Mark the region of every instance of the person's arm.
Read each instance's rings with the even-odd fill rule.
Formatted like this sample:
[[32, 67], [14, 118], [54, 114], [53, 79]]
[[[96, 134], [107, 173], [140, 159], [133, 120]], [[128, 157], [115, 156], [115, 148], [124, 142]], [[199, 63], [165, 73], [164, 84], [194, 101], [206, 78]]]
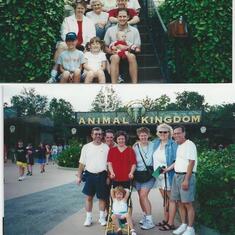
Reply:
[[130, 179], [133, 179], [134, 177], [134, 172], [136, 168], [136, 164], [133, 164], [131, 167], [131, 169], [129, 175], [128, 175]]
[[64, 66], [60, 64], [59, 67], [59, 71], [62, 73], [66, 70], [62, 67]]
[[86, 60], [87, 61], [83, 64], [83, 68], [87, 71], [92, 71], [92, 68], [88, 65], [88, 61]]
[[189, 164], [188, 165], [186, 174], [184, 180], [181, 185], [182, 189], [184, 190], [188, 190], [189, 188], [189, 181], [192, 175], [192, 172], [195, 164], [195, 160], [189, 160]]
[[140, 20], [139, 16], [135, 15], [137, 16], [135, 16], [130, 20], [128, 22], [129, 25], [134, 25], [140, 22]]
[[101, 69], [104, 70], [106, 69], [106, 61], [102, 61], [101, 65]]
[[112, 163], [110, 162], [108, 162], [108, 169], [110, 173], [110, 178], [113, 179], [115, 178], [115, 174], [113, 170]]
[[77, 179], [77, 184], [79, 185], [81, 183], [82, 173], [84, 171], [85, 167], [85, 165], [81, 163], [80, 163], [78, 168]]
[[124, 199], [126, 202], [128, 199], [130, 194], [130, 190], [125, 188], [126, 193]]

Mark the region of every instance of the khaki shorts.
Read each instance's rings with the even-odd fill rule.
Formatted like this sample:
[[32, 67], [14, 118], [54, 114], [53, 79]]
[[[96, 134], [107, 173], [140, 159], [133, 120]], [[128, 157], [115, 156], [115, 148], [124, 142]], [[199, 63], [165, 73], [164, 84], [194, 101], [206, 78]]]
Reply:
[[16, 164], [18, 166], [26, 168], [28, 164], [23, 162], [17, 161]]
[[196, 178], [194, 173], [193, 173], [190, 179], [189, 184], [189, 189], [187, 190], [183, 190], [181, 186], [182, 183], [185, 177], [185, 174], [175, 174], [173, 180], [173, 182], [171, 190], [171, 197], [170, 195], [171, 200], [176, 201], [180, 201], [184, 203], [192, 202], [196, 199], [195, 198]]

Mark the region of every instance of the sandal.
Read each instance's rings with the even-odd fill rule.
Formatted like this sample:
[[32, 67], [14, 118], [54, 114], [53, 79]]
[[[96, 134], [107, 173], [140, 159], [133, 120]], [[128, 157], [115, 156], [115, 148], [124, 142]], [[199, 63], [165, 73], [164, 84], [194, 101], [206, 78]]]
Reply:
[[158, 229], [161, 231], [167, 231], [174, 230], [177, 228], [173, 225], [170, 225], [167, 223], [160, 228]]
[[162, 221], [162, 222], [157, 223], [156, 226], [161, 227], [167, 224], [167, 221], [163, 220]]

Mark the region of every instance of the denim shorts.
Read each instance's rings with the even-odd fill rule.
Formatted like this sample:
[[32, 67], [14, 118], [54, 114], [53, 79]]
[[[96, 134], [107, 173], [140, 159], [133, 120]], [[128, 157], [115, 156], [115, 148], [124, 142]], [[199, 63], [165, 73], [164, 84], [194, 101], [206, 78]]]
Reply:
[[196, 180], [195, 174], [192, 174], [192, 175], [189, 182], [189, 186], [188, 190], [183, 190], [181, 186], [182, 183], [185, 177], [185, 174], [175, 174], [173, 180], [173, 182], [171, 190], [171, 197], [170, 195], [171, 200], [176, 201], [180, 201], [184, 203], [192, 202], [195, 200], [195, 196]]
[[107, 173], [108, 172], [104, 171], [98, 174], [93, 174], [87, 171], [86, 172], [86, 179], [84, 187], [82, 191], [85, 195], [90, 196], [94, 196], [95, 194], [97, 198], [100, 199], [107, 200], [109, 195], [109, 187], [106, 182], [107, 177]]
[[149, 181], [142, 183], [135, 181], [135, 187], [137, 191], [141, 189], [152, 189], [154, 186], [155, 182], [155, 178], [151, 178]]
[[43, 159], [39, 158], [38, 161], [39, 164], [45, 164], [46, 163], [46, 159], [42, 158]]

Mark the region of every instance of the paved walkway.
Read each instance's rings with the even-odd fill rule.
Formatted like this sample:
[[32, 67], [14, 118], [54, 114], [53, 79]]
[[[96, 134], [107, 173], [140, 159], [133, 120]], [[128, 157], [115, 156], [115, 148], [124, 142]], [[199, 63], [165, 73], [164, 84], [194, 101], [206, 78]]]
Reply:
[[[74, 235], [80, 234], [95, 235], [104, 234], [104, 228], [98, 224], [98, 205], [97, 200], [94, 204], [93, 217], [94, 222], [92, 226], [88, 228], [83, 226], [85, 215], [84, 204], [84, 197], [81, 192], [82, 186], [78, 187], [75, 182], [75, 178], [76, 171], [60, 169], [55, 165], [50, 164], [46, 168], [46, 172], [41, 174], [39, 170], [39, 166], [35, 164], [34, 171], [34, 175], [28, 177], [22, 182], [17, 181], [17, 167], [11, 163], [4, 164], [4, 220], [5, 234], [10, 235], [39, 235], [43, 234], [52, 235]], [[144, 231], [139, 228], [138, 222], [141, 217], [141, 210], [138, 201], [137, 193], [133, 192], [132, 196], [134, 208], [133, 209], [133, 218], [136, 229], [139, 235], [169, 235], [173, 233], [159, 231], [157, 227], [147, 231]], [[153, 205], [153, 215], [155, 223], [162, 220], [162, 201], [158, 192], [155, 188], [151, 193], [150, 197]]]

